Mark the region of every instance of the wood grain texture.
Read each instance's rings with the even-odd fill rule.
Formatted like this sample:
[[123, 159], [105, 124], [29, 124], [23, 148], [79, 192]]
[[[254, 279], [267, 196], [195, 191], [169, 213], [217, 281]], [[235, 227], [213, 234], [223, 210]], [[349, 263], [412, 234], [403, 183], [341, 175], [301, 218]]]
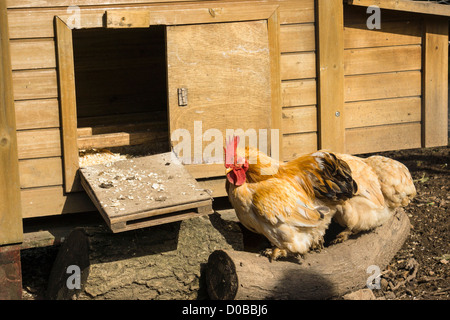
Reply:
[[281, 79], [284, 80], [289, 80], [307, 78], [316, 78], [316, 54], [313, 52], [303, 52], [301, 53], [290, 53], [282, 54], [280, 59]]
[[[20, 92], [20, 116], [21, 130], [38, 129], [42, 128], [49, 131], [36, 131], [37, 145], [33, 146], [37, 153], [27, 152], [25, 146], [22, 150], [24, 156], [33, 158], [38, 154], [47, 157], [60, 156], [62, 152], [55, 149], [58, 145], [56, 131], [50, 131], [59, 127], [59, 116], [53, 112], [57, 107], [58, 87], [52, 85], [57, 83], [57, 74], [55, 68], [56, 60], [51, 51], [55, 49], [55, 44], [53, 40], [55, 33], [53, 22], [55, 15], [67, 20], [70, 14], [66, 11], [68, 5], [61, 2], [56, 3], [32, 2], [23, 3], [13, 7], [29, 7], [29, 11], [13, 9], [9, 11], [13, 41], [16, 46], [15, 50], [28, 57], [28, 61], [15, 61], [17, 71], [24, 73], [22, 77], [24, 84]], [[238, 19], [248, 19], [263, 16], [267, 20], [267, 13], [280, 5], [279, 22], [283, 24], [310, 23], [314, 22], [314, 0], [296, 1], [284, 0], [265, 3], [260, 1], [251, 4], [237, 1], [224, 2], [217, 6], [217, 2], [202, 2], [186, 4], [153, 3], [147, 1], [143, 2], [129, 2], [127, 7], [138, 10], [149, 9], [155, 13], [153, 23], [160, 21], [174, 22], [184, 15], [184, 11], [195, 8], [188, 14], [190, 21], [215, 22], [223, 20], [229, 20], [231, 16]], [[114, 8], [116, 3], [99, 2], [94, 6], [81, 6], [82, 20], [82, 27], [103, 27], [103, 16], [106, 10]], [[24, 141], [31, 137], [31, 132], [22, 131], [22, 144], [29, 144]], [[213, 19], [208, 9], [212, 6], [217, 16]], [[41, 51], [39, 55], [31, 56], [37, 50]], [[47, 142], [43, 142], [44, 136], [49, 138]], [[34, 83], [40, 87], [33, 90]], [[34, 80], [25, 84], [26, 79]], [[242, 8], [252, 8], [252, 10], [242, 10]], [[36, 121], [32, 121], [32, 117], [36, 117]], [[215, 10], [219, 7], [225, 10]], [[172, 10], [179, 10], [173, 14]], [[45, 145], [50, 146], [47, 150]]]
[[75, 87], [75, 77], [72, 34], [72, 30], [59, 18], [55, 18], [58, 70], [59, 87], [60, 110], [62, 142], [62, 149], [64, 165], [64, 183], [65, 191], [68, 192], [79, 190], [77, 182], [77, 172], [79, 167], [78, 163], [79, 159], [77, 141], [77, 105]]
[[42, 99], [40, 100], [29, 100], [17, 101], [15, 102], [17, 130], [46, 128], [56, 128], [60, 126], [59, 107], [58, 99]]
[[[283, 10], [281, 12], [282, 23], [314, 22], [314, 0], [274, 0], [273, 3], [280, 5]], [[86, 0], [59, 0], [55, 2], [54, 0], [6, 0], [8, 8], [49, 8], [75, 6], [85, 7], [87, 4]], [[156, 5], [167, 4], [172, 3], [183, 2], [186, 0], [94, 0], [87, 3], [98, 6], [100, 5], [109, 8], [116, 6], [125, 5], [137, 7], [149, 7], [149, 4], [156, 3]], [[208, 1], [202, 1], [208, 4], [213, 4], [216, 2]]]
[[317, 63], [318, 73], [318, 95], [319, 127], [319, 148], [326, 149], [338, 152], [342, 152], [345, 147], [344, 121], [345, 117], [344, 106], [344, 54], [343, 5], [341, 0], [320, 0], [317, 2], [318, 32], [318, 59]]
[[83, 192], [80, 192], [65, 194], [63, 186], [50, 186], [52, 187], [33, 188], [21, 190], [22, 214], [23, 218], [27, 218], [57, 215], [69, 213], [88, 212], [96, 211], [96, 209], [87, 195]]
[[58, 94], [57, 73], [55, 69], [44, 69], [40, 70], [36, 70], [14, 71], [13, 74], [14, 100], [20, 100], [42, 99], [51, 98], [57, 98]]
[[399, 72], [348, 76], [346, 76], [344, 81], [345, 85], [344, 89], [346, 102], [352, 101], [376, 99], [393, 98], [400, 97], [417, 96], [421, 95], [421, 71], [407, 71], [405, 72]]
[[282, 103], [283, 107], [287, 107], [307, 105], [315, 105], [317, 102], [316, 79], [306, 79], [304, 80], [283, 81], [281, 85], [283, 102]]
[[150, 25], [150, 11], [117, 10], [111, 11], [106, 11], [106, 28], [148, 28]]
[[74, 6], [97, 5], [115, 5], [148, 3], [157, 2], [171, 2], [184, 1], [182, 0], [88, 0], [60, 0], [55, 2], [54, 0], [6, 0], [7, 6], [9, 8], [18, 8], [41, 7], [61, 7]]
[[309, 24], [302, 24], [280, 25], [280, 51], [283, 53], [303, 51], [315, 51], [315, 28], [313, 23]]
[[[273, 132], [277, 132], [274, 130], [278, 130], [278, 138], [276, 142], [272, 140], [268, 141], [268, 148], [275, 151], [279, 158], [283, 158], [283, 135], [281, 134], [282, 126], [282, 93], [280, 83], [281, 85], [280, 48], [280, 14], [278, 9], [267, 19], [268, 34], [270, 69], [270, 90], [271, 104], [270, 108], [271, 114], [271, 122], [270, 127]], [[272, 139], [272, 133], [269, 139]]]
[[315, 22], [315, 0], [300, 0], [302, 1], [294, 0], [277, 0], [275, 3], [280, 5], [279, 12], [280, 10], [280, 24], [306, 23]]
[[317, 110], [316, 106], [301, 106], [303, 107], [284, 108], [282, 113], [283, 115], [283, 128], [282, 133], [285, 134], [297, 133], [312, 132], [317, 132]]
[[344, 30], [344, 49], [385, 46], [421, 44], [422, 40], [422, 26], [420, 20], [406, 20], [402, 21], [393, 21], [383, 22], [381, 29], [368, 30], [366, 24], [345, 25]]
[[26, 188], [30, 188], [48, 186], [62, 185], [63, 181], [63, 176], [62, 161], [61, 157], [53, 157], [51, 158], [43, 158], [37, 159], [23, 160], [19, 161], [20, 184], [22, 189]]
[[318, 150], [318, 138], [316, 132], [312, 132], [310, 133], [304, 133], [284, 135], [283, 138], [283, 146], [284, 150], [283, 157], [283, 161], [289, 161], [295, 159], [303, 154], [313, 152]]
[[124, 146], [128, 146], [151, 143], [161, 141], [167, 141], [167, 137], [168, 135], [166, 131], [155, 132], [149, 131], [139, 131], [137, 132], [123, 132], [109, 133], [99, 134], [88, 136], [82, 136], [78, 137], [77, 142], [78, 148], [81, 149], [86, 150], [94, 148], [107, 148]]
[[[165, 3], [147, 4], [149, 3], [139, 4], [127, 7], [132, 10], [151, 10], [150, 25], [171, 25], [205, 23], [217, 23], [231, 21], [242, 21], [266, 19], [278, 8], [278, 1], [268, 3], [264, 1], [256, 1], [250, 4], [245, 1], [238, 1], [224, 2], [219, 4], [215, 1], [201, 1], [187, 4]], [[74, 12], [68, 12], [67, 7], [56, 7], [54, 8], [32, 8], [28, 10], [13, 10], [8, 14], [10, 18], [11, 39], [54, 37], [53, 20], [56, 15], [66, 22], [73, 17]], [[308, 0], [305, 2], [287, 1], [280, 11], [280, 20], [285, 23], [314, 22], [313, 0]], [[109, 9], [114, 9], [115, 5], [105, 5], [101, 6], [80, 6], [80, 28], [99, 28], [104, 27], [104, 13]], [[214, 9], [214, 14], [210, 14], [210, 9]], [[301, 11], [304, 6], [307, 10], [305, 12]], [[33, 19], [28, 18], [33, 15]]]
[[210, 190], [207, 192], [211, 192], [211, 196], [215, 198], [218, 197], [227, 197], [228, 195], [225, 187], [226, 183], [226, 178], [220, 177], [219, 178], [205, 179], [198, 180], [200, 187], [206, 190]]
[[400, 124], [351, 129], [346, 129], [346, 148], [345, 152], [351, 154], [362, 154], [372, 152], [378, 152], [392, 150], [396, 150], [418, 148], [421, 146], [421, 123], [408, 123], [406, 124]]
[[18, 131], [17, 135], [18, 153], [19, 159], [28, 159], [33, 158], [48, 157], [61, 156], [62, 152], [61, 145], [61, 134], [60, 129], [56, 128], [50, 128], [52, 129], [30, 130], [22, 131]]
[[349, 49], [344, 51], [344, 75], [351, 75], [400, 71], [420, 70], [422, 66], [422, 49], [420, 45], [407, 45], [405, 46], [396, 46], [358, 49]]
[[[174, 160], [173, 153], [169, 152], [150, 156], [136, 158], [115, 162], [111, 164], [101, 164], [80, 169], [81, 183], [89, 196], [113, 232], [119, 232], [180, 220], [200, 214], [211, 214], [212, 210], [203, 210], [199, 208], [211, 207], [211, 199], [208, 193], [201, 189], [195, 180], [178, 160]], [[105, 188], [104, 184], [112, 184]]]
[[55, 49], [55, 43], [53, 39], [47, 38], [42, 39], [36, 39], [14, 40], [10, 41], [11, 51], [11, 62], [13, 70], [33, 69], [52, 68], [56, 68]]
[[[266, 21], [232, 23], [185, 26], [172, 26], [167, 28], [169, 110], [170, 128], [171, 133], [178, 129], [188, 129], [192, 138], [194, 134], [194, 121], [201, 121], [203, 133], [209, 129], [219, 129], [222, 133], [222, 137], [226, 137], [225, 129], [256, 129], [270, 129], [271, 123], [272, 105], [268, 32]], [[177, 88], [188, 88], [188, 105], [184, 107], [178, 107]], [[218, 117], [218, 113], [224, 116]]]
[[361, 101], [345, 103], [345, 109], [346, 115], [345, 124], [346, 128], [373, 126], [388, 124], [415, 122], [421, 122], [421, 97], [408, 97], [406, 98], [401, 98]]
[[12, 244], [21, 242], [23, 238], [22, 223], [22, 209], [20, 203], [20, 187], [18, 161], [18, 157], [15, 113], [13, 91], [13, 83], [11, 71], [11, 64], [7, 13], [5, 2], [0, 2], [0, 231], [0, 245]]
[[424, 32], [424, 58], [422, 79], [423, 105], [422, 114], [423, 118], [422, 139], [422, 147], [443, 146], [448, 144], [448, 19], [427, 18], [425, 23]]

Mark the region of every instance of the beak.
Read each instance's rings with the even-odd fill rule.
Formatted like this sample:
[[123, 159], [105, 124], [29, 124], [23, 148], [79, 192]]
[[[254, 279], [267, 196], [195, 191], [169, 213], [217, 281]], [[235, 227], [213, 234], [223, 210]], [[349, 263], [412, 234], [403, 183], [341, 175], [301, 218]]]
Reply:
[[226, 174], [227, 174], [233, 170], [232, 168], [226, 168]]

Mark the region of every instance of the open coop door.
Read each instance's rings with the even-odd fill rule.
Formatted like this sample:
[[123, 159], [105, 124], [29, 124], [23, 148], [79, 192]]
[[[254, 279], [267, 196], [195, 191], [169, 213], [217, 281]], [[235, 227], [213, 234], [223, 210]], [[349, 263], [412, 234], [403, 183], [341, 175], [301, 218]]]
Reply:
[[176, 221], [212, 213], [212, 202], [211, 197], [197, 182], [171, 152], [85, 167], [80, 169], [82, 185], [112, 231], [119, 232], [142, 228]]
[[173, 148], [184, 164], [191, 164], [187, 169], [197, 177], [217, 176], [224, 175], [223, 163], [222, 148], [227, 135], [238, 129], [257, 140], [260, 148], [260, 129], [267, 129], [267, 138], [271, 138], [269, 130], [272, 126], [271, 56], [269, 39], [268, 20], [256, 20], [239, 22], [167, 26], [168, 97], [169, 125]]

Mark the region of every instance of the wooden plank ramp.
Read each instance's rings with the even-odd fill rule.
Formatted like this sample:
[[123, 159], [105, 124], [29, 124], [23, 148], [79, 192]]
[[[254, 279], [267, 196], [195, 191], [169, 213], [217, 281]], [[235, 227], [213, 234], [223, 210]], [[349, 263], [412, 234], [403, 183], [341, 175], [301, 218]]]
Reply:
[[80, 168], [81, 184], [113, 232], [121, 232], [185, 219], [205, 214], [212, 214], [212, 199], [209, 193], [199, 185], [172, 152], [160, 154]]

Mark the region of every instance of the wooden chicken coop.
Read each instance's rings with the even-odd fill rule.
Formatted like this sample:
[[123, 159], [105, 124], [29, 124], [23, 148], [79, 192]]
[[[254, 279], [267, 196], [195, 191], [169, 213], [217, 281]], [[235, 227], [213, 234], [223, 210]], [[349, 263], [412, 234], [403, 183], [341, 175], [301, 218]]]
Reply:
[[[151, 209], [142, 209], [133, 220], [111, 217], [101, 202], [101, 195], [90, 187], [89, 174], [80, 169], [80, 156], [93, 147], [111, 153], [129, 152], [140, 155], [168, 155], [174, 145], [170, 137], [178, 129], [186, 129], [194, 137], [195, 121], [201, 121], [201, 130], [217, 129], [225, 136], [225, 129], [279, 129], [280, 157], [286, 161], [321, 148], [354, 154], [447, 145], [448, 79], [448, 21], [450, 6], [427, 2], [403, 0], [219, 0], [215, 1], [147, 0], [8, 0], [0, 2], [0, 250], [0, 265], [17, 270], [18, 254], [27, 236], [22, 223], [31, 218], [100, 211], [110, 226], [123, 230], [162, 223], [210, 212], [210, 198], [225, 196], [223, 165], [203, 163], [176, 166], [195, 190], [211, 190], [209, 195], [193, 195], [195, 205], [189, 206], [178, 201], [180, 216], [158, 207], [158, 214], [145, 214]], [[366, 8], [373, 5], [379, 8], [380, 28], [369, 29], [368, 20], [374, 13]], [[159, 161], [150, 164], [163, 167], [170, 161]], [[148, 184], [149, 189], [161, 189], [158, 184]], [[0, 293], [5, 280], [0, 275]], [[184, 182], [173, 183], [179, 188]]]

